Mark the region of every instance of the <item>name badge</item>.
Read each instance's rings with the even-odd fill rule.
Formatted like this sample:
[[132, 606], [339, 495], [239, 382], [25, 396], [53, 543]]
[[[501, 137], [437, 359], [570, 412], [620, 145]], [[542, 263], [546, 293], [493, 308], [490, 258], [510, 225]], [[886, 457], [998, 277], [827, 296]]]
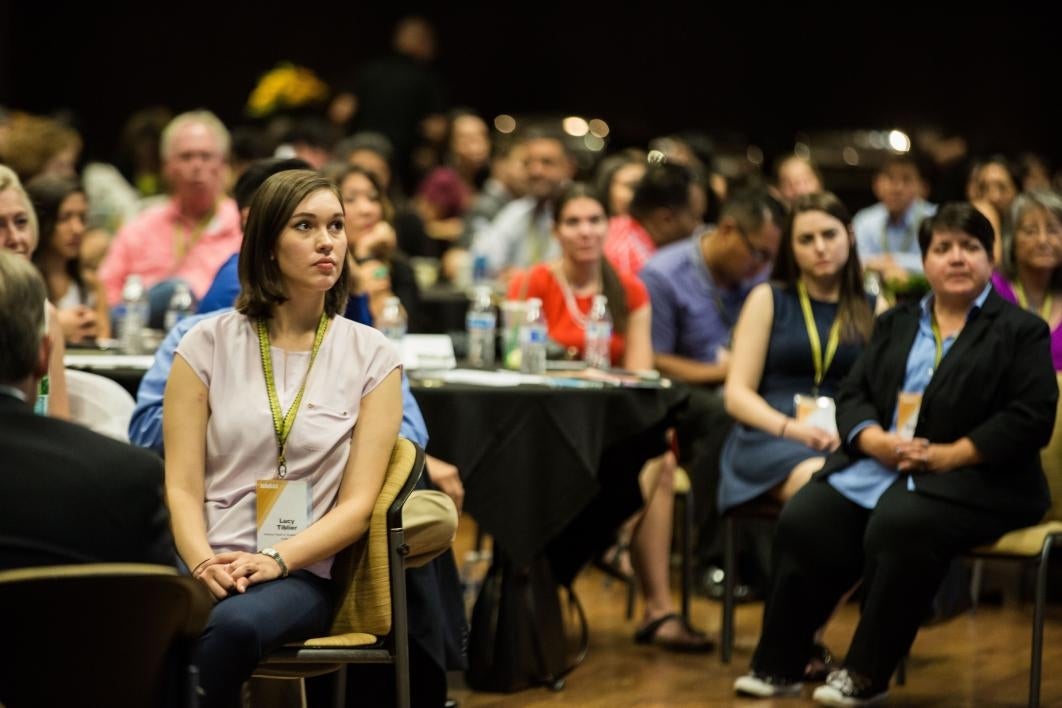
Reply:
[[922, 401], [922, 393], [900, 392], [898, 396], [896, 433], [901, 439], [910, 440], [914, 438]]
[[311, 504], [310, 484], [304, 480], [265, 479], [256, 481], [257, 544], [259, 548], [265, 548], [292, 537], [309, 527]]
[[836, 405], [832, 398], [824, 396], [813, 396], [801, 394], [795, 394], [794, 399], [795, 418], [798, 422], [818, 428], [832, 434], [837, 434], [836, 417]]

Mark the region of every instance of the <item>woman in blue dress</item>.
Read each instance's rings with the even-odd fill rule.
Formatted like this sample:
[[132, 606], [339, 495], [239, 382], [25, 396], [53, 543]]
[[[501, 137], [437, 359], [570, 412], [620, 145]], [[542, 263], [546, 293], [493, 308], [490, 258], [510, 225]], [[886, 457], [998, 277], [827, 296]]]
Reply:
[[[730, 369], [725, 388], [726, 411], [737, 421], [722, 452], [719, 503], [721, 512], [767, 493], [784, 503], [822, 466], [827, 454], [839, 444], [832, 412], [832, 396], [861, 352], [872, 327], [874, 313], [862, 286], [862, 275], [848, 211], [836, 196], [828, 192], [802, 196], [794, 203], [770, 282], [756, 287], [748, 297], [734, 331]], [[802, 399], [798, 412], [796, 397]]]

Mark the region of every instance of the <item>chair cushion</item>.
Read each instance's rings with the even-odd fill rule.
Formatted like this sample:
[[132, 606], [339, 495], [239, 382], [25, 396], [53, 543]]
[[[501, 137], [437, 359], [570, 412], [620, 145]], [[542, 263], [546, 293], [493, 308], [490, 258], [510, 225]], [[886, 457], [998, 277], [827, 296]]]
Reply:
[[1045, 538], [1050, 534], [1055, 533], [1062, 534], [1062, 522], [1054, 521], [1016, 530], [1005, 534], [992, 545], [977, 547], [970, 552], [979, 555], [1036, 557], [1041, 554]]
[[301, 645], [305, 647], [327, 647], [331, 648], [344, 647], [361, 647], [374, 644], [378, 642], [378, 638], [371, 634], [355, 632], [340, 634], [325, 637], [313, 638], [304, 641]]

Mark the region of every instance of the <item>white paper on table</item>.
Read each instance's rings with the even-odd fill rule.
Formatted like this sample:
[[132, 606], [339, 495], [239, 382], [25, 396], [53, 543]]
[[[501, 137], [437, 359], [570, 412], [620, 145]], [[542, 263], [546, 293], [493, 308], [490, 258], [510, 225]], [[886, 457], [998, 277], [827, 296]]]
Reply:
[[86, 370], [132, 369], [145, 371], [150, 368], [154, 361], [154, 355], [99, 354], [87, 354], [67, 353], [64, 357], [64, 367]]
[[452, 369], [454, 370], [425, 372], [421, 376], [426, 375], [433, 379], [449, 383], [467, 384], [500, 387], [511, 387], [523, 384], [529, 384], [550, 385], [550, 377], [507, 371], [490, 371], [466, 369]]
[[452, 341], [448, 335], [434, 335], [414, 334], [404, 336], [401, 345], [401, 356], [404, 367], [408, 370], [425, 369], [436, 369], [441, 370], [452, 369], [457, 365]]

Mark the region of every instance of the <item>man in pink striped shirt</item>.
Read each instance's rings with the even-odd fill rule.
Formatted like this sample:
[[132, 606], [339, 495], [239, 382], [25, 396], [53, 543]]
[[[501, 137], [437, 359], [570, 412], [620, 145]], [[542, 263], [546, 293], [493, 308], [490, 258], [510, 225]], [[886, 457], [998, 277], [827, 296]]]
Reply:
[[133, 274], [139, 275], [149, 292], [152, 326], [159, 327], [175, 283], [183, 280], [197, 299], [204, 295], [219, 267], [240, 248], [242, 238], [239, 213], [234, 201], [223, 194], [230, 137], [222, 122], [209, 111], [193, 111], [176, 116], [163, 131], [160, 148], [164, 173], [171, 190], [171, 198], [164, 204], [147, 209], [124, 226], [113, 240], [98, 272], [111, 307], [119, 303], [126, 278]]
[[637, 277], [643, 266], [659, 247], [692, 235], [700, 220], [700, 216], [694, 213], [692, 192], [695, 188], [688, 169], [680, 165], [666, 163], [650, 166], [636, 187], [630, 206], [630, 214], [613, 217], [610, 221], [604, 249], [605, 256], [617, 271]]

